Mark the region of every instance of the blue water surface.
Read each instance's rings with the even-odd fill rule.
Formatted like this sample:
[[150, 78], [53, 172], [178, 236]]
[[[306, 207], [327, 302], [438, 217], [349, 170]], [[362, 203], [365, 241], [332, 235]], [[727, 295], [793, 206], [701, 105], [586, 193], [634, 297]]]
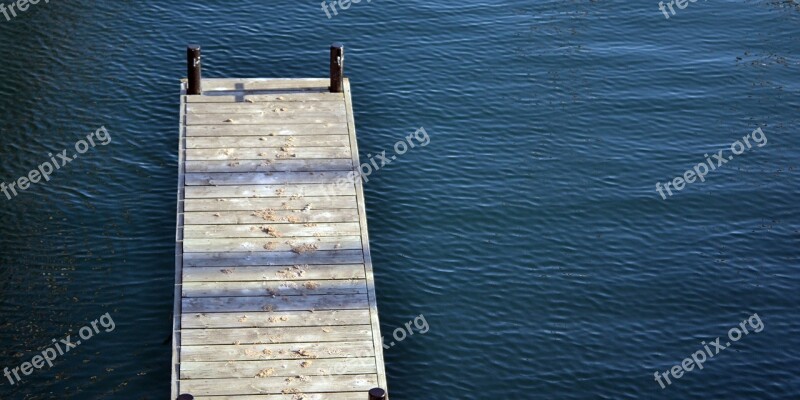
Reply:
[[[431, 135], [428, 146], [415, 148], [371, 176], [365, 187], [381, 321], [386, 334], [422, 313], [431, 327], [427, 333], [413, 335], [384, 353], [392, 399], [799, 399], [800, 391], [800, 215], [798, 211], [800, 142], [800, 3], [793, 0], [696, 1], [666, 18], [655, 1], [363, 1], [328, 18], [318, 1], [106, 1], [39, 2], [10, 20], [0, 15], [0, 179], [10, 183], [103, 125], [111, 133], [111, 143], [94, 147], [53, 174], [49, 182], [35, 184], [10, 200], [0, 193], [0, 368], [18, 366], [52, 343], [108, 312], [116, 324], [15, 385], [0, 376], [1, 399], [168, 399], [172, 348], [164, 342], [170, 334], [173, 297], [179, 81], [185, 74], [185, 44], [201, 43], [207, 77], [326, 77], [329, 43], [339, 40], [346, 45], [346, 73], [351, 79], [362, 160], [387, 148], [422, 126]], [[720, 337], [755, 313], [764, 325], [662, 389], [654, 378]], [[696, 181], [664, 198], [655, 190], [719, 152], [759, 127], [767, 138]]]

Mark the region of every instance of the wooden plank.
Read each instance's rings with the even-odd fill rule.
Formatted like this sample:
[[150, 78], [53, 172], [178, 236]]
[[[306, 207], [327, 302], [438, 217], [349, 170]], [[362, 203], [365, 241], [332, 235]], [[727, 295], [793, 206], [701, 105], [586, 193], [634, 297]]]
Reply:
[[215, 78], [205, 78], [203, 81], [203, 92], [239, 90], [249, 91], [262, 90], [291, 89], [311, 89], [328, 91], [330, 83], [329, 79], [319, 78]]
[[254, 395], [218, 396], [194, 396], [194, 400], [298, 400], [299, 398], [302, 400], [364, 400], [364, 394], [360, 392], [346, 392], [344, 393], [303, 393], [300, 395], [296, 394], [266, 395], [262, 394]]
[[349, 138], [345, 135], [313, 135], [291, 136], [266, 136], [228, 136], [206, 137], [191, 137], [186, 140], [186, 148], [191, 149], [198, 149], [202, 148], [213, 149], [242, 148], [279, 148], [284, 146], [291, 147], [340, 147], [349, 148]]
[[[349, 236], [360, 235], [360, 227], [358, 223], [330, 223], [308, 224], [266, 224], [218, 225], [184, 225], [184, 239], [209, 238], [258, 238], [263, 240], [270, 239], [277, 239], [276, 245], [290, 240], [291, 244], [312, 243], [321, 237], [340, 236]], [[300, 238], [311, 238], [312, 242]], [[318, 243], [324, 243], [320, 239]]]
[[[375, 360], [371, 356], [361, 358], [341, 358], [306, 360], [273, 360], [226, 362], [186, 362], [181, 364], [181, 379], [208, 379], [231, 378], [252, 378], [266, 375], [278, 377], [293, 377], [301, 375], [309, 376], [326, 375], [346, 375], [375, 373]], [[366, 400], [363, 394], [357, 400]], [[371, 335], [371, 331], [367, 325], [367, 333]]]
[[330, 295], [366, 293], [366, 285], [364, 280], [307, 280], [305, 281], [298, 281], [278, 282], [274, 281], [226, 282], [184, 282], [182, 292], [183, 298], [202, 297], [235, 297], [280, 296]]
[[267, 223], [271, 224], [292, 223], [324, 223], [357, 222], [359, 217], [356, 209], [341, 209], [321, 210], [311, 209], [306, 211], [296, 210], [285, 210], [269, 208], [255, 211], [229, 211], [185, 212], [184, 217], [184, 225], [213, 224], [248, 224]]
[[325, 171], [352, 171], [352, 160], [342, 158], [340, 159], [278, 159], [266, 161], [262, 160], [208, 161], [186, 161], [185, 166], [186, 172], [190, 173], [207, 172], [302, 172]]
[[284, 124], [333, 124], [345, 122], [345, 116], [332, 114], [307, 115], [299, 114], [276, 113], [272, 114], [186, 114], [186, 125], [261, 125]]
[[244, 125], [199, 125], [186, 127], [186, 137], [192, 137], [245, 136], [294, 136], [317, 135], [338, 135], [347, 134], [347, 123], [307, 124], [294, 124], [278, 123], [271, 125], [260, 125], [256, 126]]
[[361, 325], [370, 323], [369, 309], [365, 308], [350, 310], [317, 310], [313, 312], [304, 311], [251, 312], [245, 313], [240, 312], [222, 313], [184, 313], [181, 317], [181, 324], [184, 329], [219, 328], [273, 327], [325, 326], [352, 325]]
[[278, 185], [301, 184], [315, 184], [320, 183], [329, 184], [333, 184], [341, 182], [346, 182], [348, 178], [348, 172], [342, 171], [328, 171], [326, 172], [262, 172], [240, 173], [187, 173], [185, 177], [187, 186], [213, 186], [254, 185]]
[[207, 267], [186, 268], [183, 273], [183, 282], [204, 282], [261, 281], [281, 281], [285, 282], [313, 280], [344, 279], [365, 279], [365, 273], [363, 264], [344, 264], [342, 265], [318, 265], [270, 266], [234, 267], [225, 268]]
[[181, 339], [182, 320], [181, 295], [183, 266], [182, 241], [182, 222], [180, 217], [184, 211], [184, 197], [185, 151], [184, 147], [186, 130], [184, 122], [185, 114], [185, 104], [187, 84], [181, 82], [181, 101], [179, 113], [178, 169], [177, 195], [176, 217], [175, 256], [175, 268], [173, 297], [171, 348], [172, 348], [170, 373], [171, 377], [171, 399], [178, 397], [180, 388], [179, 375], [180, 356], [179, 351]]
[[[388, 388], [384, 364], [382, 341], [375, 289], [375, 285], [367, 222], [365, 201], [363, 189], [363, 181], [360, 179], [355, 179], [355, 185], [361, 231], [367, 285], [368, 299], [370, 304], [371, 322], [373, 330], [373, 342], [375, 350], [376, 364], [376, 368], [380, 387], [388, 391]], [[350, 82], [348, 78], [344, 78], [343, 86], [347, 115], [348, 127], [352, 149], [353, 165], [356, 166], [360, 165], [358, 147], [352, 105]]]
[[188, 362], [235, 361], [286, 360], [340, 358], [352, 358], [370, 357], [374, 355], [374, 349], [371, 341], [357, 341], [355, 342], [291, 343], [239, 345], [182, 346], [181, 350], [181, 359]]
[[311, 312], [318, 310], [342, 310], [367, 308], [369, 304], [366, 294], [349, 294], [345, 295], [319, 295], [297, 296], [283, 296], [267, 297], [263, 296], [247, 297], [208, 297], [182, 298], [182, 308], [184, 312], [236, 312], [275, 311], [300, 311], [305, 310]]
[[347, 250], [361, 249], [361, 237], [356, 234], [348, 236], [334, 236], [299, 238], [295, 237], [246, 239], [238, 238], [201, 239], [189, 238], [184, 238], [184, 253], [234, 252], [243, 252], [308, 251]]
[[223, 121], [234, 124], [236, 120], [244, 118], [256, 118], [284, 120], [319, 118], [331, 118], [335, 117], [341, 120], [345, 115], [345, 111], [343, 107], [323, 109], [312, 107], [308, 107], [304, 109], [300, 107], [289, 108], [287, 104], [301, 105], [306, 103], [288, 103], [283, 106], [269, 109], [261, 106], [245, 103], [228, 103], [227, 112], [215, 107], [211, 108], [204, 112], [187, 112], [187, 116], [196, 117], [223, 117], [223, 120], [230, 119], [234, 121]]
[[295, 200], [300, 200], [304, 197], [339, 196], [351, 196], [355, 194], [355, 188], [334, 184], [287, 184], [283, 185], [247, 185], [225, 186], [186, 186], [186, 199], [209, 198], [253, 198], [276, 197], [284, 199], [284, 201]]
[[350, 326], [313, 327], [244, 328], [232, 329], [190, 329], [182, 331], [182, 346], [209, 345], [242, 345], [280, 343], [304, 343], [370, 341], [372, 332], [370, 325], [352, 325]]
[[340, 98], [334, 101], [289, 102], [278, 101], [257, 103], [248, 101], [236, 103], [196, 103], [188, 104], [186, 108], [188, 114], [220, 114], [257, 113], [305, 112], [315, 114], [331, 112], [334, 113], [345, 113], [345, 107]]
[[305, 196], [301, 198], [271, 197], [273, 198], [209, 198], [187, 199], [184, 204], [185, 212], [200, 211], [261, 211], [269, 209], [282, 210], [301, 210], [318, 207], [328, 210], [341, 209], [355, 209], [357, 205], [354, 194], [353, 196], [333, 196], [329, 197], [311, 196]]
[[186, 162], [186, 172], [190, 173], [211, 172], [225, 172], [229, 173], [238, 172], [242, 173], [253, 172], [303, 172], [348, 171], [352, 171], [352, 160], [341, 158], [339, 159], [283, 159], [261, 160], [236, 160], [232, 161], [218, 160], [195, 160]]
[[241, 159], [246, 160], [262, 160], [266, 165], [276, 160], [287, 159], [326, 159], [347, 158], [351, 158], [351, 152], [349, 147], [343, 147], [339, 148], [331, 147], [285, 147], [281, 148], [237, 148], [215, 149], [186, 149], [186, 159], [194, 161], [201, 160], [229, 160], [234, 162]]
[[206, 92], [201, 96], [184, 96], [188, 104], [207, 103], [245, 103], [251, 101], [255, 103], [270, 102], [300, 102], [323, 101], [343, 101], [343, 93], [332, 93], [325, 91], [289, 92], [262, 94], [254, 94], [253, 91], [248, 92], [243, 90], [234, 90], [232, 91], [226, 91]]
[[[362, 396], [377, 384], [377, 376], [373, 374], [366, 375], [337, 375], [329, 376], [289, 378], [279, 377], [223, 379], [196, 379], [183, 381], [182, 386], [186, 392], [190, 392], [199, 396], [208, 395], [238, 395], [261, 394], [275, 394], [284, 393], [301, 394], [307, 392], [360, 392]], [[289, 379], [293, 379], [288, 384]]]
[[280, 265], [287, 266], [307, 264], [351, 264], [363, 262], [362, 250], [337, 250], [335, 251], [321, 251], [301, 253], [289, 252], [243, 253], [187, 253], [183, 255], [184, 263], [184, 268], [193, 267], [216, 267], [245, 266], [271, 266]]

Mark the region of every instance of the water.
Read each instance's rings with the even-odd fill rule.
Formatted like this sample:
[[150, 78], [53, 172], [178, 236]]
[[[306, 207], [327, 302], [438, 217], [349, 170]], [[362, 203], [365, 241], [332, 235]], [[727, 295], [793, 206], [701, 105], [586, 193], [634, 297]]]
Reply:
[[[63, 338], [108, 312], [116, 329], [100, 334], [13, 386], [0, 376], [1, 399], [161, 399], [169, 397], [170, 346], [163, 344], [171, 328], [179, 77], [185, 75], [185, 44], [203, 44], [206, 77], [306, 77], [327, 75], [327, 45], [338, 40], [346, 44], [362, 158], [388, 148], [422, 125], [431, 136], [430, 145], [414, 149], [369, 178], [366, 192], [381, 319], [386, 334], [422, 313], [431, 327], [385, 352], [393, 399], [459, 398], [637, 399], [800, 398], [800, 335], [798, 174], [800, 89], [800, 5], [794, 1], [695, 1], [666, 20], [655, 2], [546, 1], [450, 2], [438, 1], [360, 2], [329, 20], [316, 1], [95, 2], [80, 0], [36, 5], [9, 22], [0, 16], [0, 178], [9, 183], [101, 126], [108, 128], [112, 143], [97, 146], [12, 200], [1, 199], [0, 367], [18, 366], [56, 339]], [[756, 312], [764, 325], [662, 390], [652, 373], [668, 369], [734, 327]], [[767, 139], [663, 201], [654, 187], [680, 175], [760, 127]]]

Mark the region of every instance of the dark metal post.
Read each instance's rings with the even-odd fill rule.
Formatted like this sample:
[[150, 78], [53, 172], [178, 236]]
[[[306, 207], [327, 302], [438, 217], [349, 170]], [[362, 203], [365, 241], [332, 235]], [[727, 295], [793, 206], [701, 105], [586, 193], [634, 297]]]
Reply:
[[188, 82], [187, 95], [198, 95], [202, 93], [201, 76], [201, 49], [199, 45], [189, 45], [187, 48], [187, 70]]
[[178, 396], [176, 400], [193, 400], [194, 398], [192, 395], [188, 394], [182, 394]]
[[330, 92], [339, 93], [343, 91], [344, 63], [344, 49], [342, 44], [337, 42], [332, 44], [330, 50]]
[[374, 388], [369, 391], [369, 400], [385, 400], [386, 398], [386, 393], [384, 389], [378, 388]]

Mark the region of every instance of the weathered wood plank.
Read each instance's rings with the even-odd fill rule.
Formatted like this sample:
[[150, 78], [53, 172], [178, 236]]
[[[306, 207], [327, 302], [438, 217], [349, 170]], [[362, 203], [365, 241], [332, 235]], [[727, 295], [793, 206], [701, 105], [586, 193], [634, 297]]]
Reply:
[[[371, 315], [371, 321], [373, 328], [373, 342], [376, 354], [375, 354], [378, 373], [379, 386], [386, 389], [387, 387], [387, 381], [384, 366], [383, 350], [378, 312], [373, 271], [366, 213], [366, 206], [363, 189], [363, 183], [361, 179], [357, 179], [355, 183], [357, 200], [360, 219], [361, 232], [363, 247], [363, 255], [364, 259]], [[348, 78], [344, 78], [344, 95], [347, 112], [348, 129], [351, 143], [353, 162], [354, 166], [360, 165], [358, 148], [352, 104], [350, 82]]]
[[230, 267], [226, 268], [204, 267], [188, 268], [184, 274], [184, 282], [206, 282], [219, 283], [230, 282], [259, 281], [263, 283], [272, 282], [282, 282], [288, 284], [299, 281], [303, 283], [316, 280], [355, 280], [364, 279], [364, 272], [363, 265], [353, 264], [351, 265], [299, 265], [288, 267], [276, 266]]
[[185, 176], [187, 186], [218, 186], [249, 185], [278, 185], [301, 184], [335, 184], [342, 183], [346, 184], [348, 177], [348, 172], [342, 171], [329, 171], [325, 172], [262, 172], [240, 173], [187, 173]]
[[355, 194], [355, 188], [349, 185], [329, 184], [287, 184], [283, 185], [247, 185], [225, 186], [187, 186], [185, 195], [186, 199], [207, 198], [243, 198], [276, 197], [284, 199], [285, 202], [294, 199], [301, 200], [302, 197], [339, 196], [351, 196]]
[[207, 362], [212, 361], [245, 361], [278, 360], [316, 359], [337, 358], [353, 358], [370, 357], [374, 355], [372, 341], [357, 341], [355, 342], [291, 343], [239, 345], [182, 346], [181, 351], [181, 359], [185, 361]]
[[303, 78], [297, 79], [293, 78], [289, 79], [285, 78], [205, 78], [203, 81], [203, 92], [239, 90], [249, 91], [260, 90], [293, 89], [308, 89], [323, 90], [327, 91], [330, 83], [329, 79], [319, 78]]
[[345, 236], [333, 234], [328, 236], [297, 238], [299, 237], [267, 238], [228, 238], [208, 239], [184, 238], [184, 253], [235, 252], [264, 252], [287, 251], [299, 252], [308, 251], [347, 250], [362, 249], [361, 237], [356, 234]]
[[256, 126], [242, 125], [199, 125], [186, 127], [186, 134], [187, 138], [193, 137], [242, 136], [294, 136], [317, 135], [338, 135], [347, 134], [347, 124], [343, 123], [309, 124], [296, 124], [279, 123], [271, 125], [260, 125]]
[[298, 124], [333, 124], [345, 122], [345, 115], [327, 114], [310, 115], [279, 113], [272, 114], [187, 114], [185, 118], [187, 125], [256, 125], [289, 124], [293, 123]]
[[[288, 241], [292, 244], [312, 243], [316, 241], [324, 244], [320, 237], [341, 236], [360, 236], [360, 227], [358, 223], [330, 223], [308, 224], [272, 224], [215, 225], [184, 225], [184, 239], [209, 238], [255, 238], [266, 239], [270, 238], [277, 239], [274, 243], [278, 245]], [[302, 237], [314, 239], [312, 241], [298, 239]], [[302, 252], [313, 252], [313, 249], [308, 249]]]
[[[179, 350], [181, 341], [180, 333], [182, 328], [181, 301], [180, 291], [182, 283], [183, 262], [181, 241], [182, 235], [181, 215], [183, 212], [184, 198], [185, 150], [184, 146], [185, 140], [186, 126], [181, 122], [179, 127], [178, 148], [178, 179], [176, 197], [176, 216], [175, 263], [173, 297], [171, 348], [171, 366], [170, 370], [171, 378], [170, 392], [173, 399], [179, 395], [180, 383], [178, 370], [180, 362]], [[181, 102], [179, 114], [179, 121], [183, 121], [185, 116], [187, 83], [181, 83]]]
[[[298, 400], [298, 394], [270, 395], [259, 394], [257, 395], [216, 396], [194, 396], [194, 400]], [[307, 392], [300, 395], [303, 400], [364, 400], [364, 394], [360, 392], [328, 393], [307, 393]]]
[[[181, 364], [180, 379], [208, 379], [231, 378], [252, 378], [266, 375], [278, 377], [295, 377], [301, 375], [307, 376], [328, 375], [346, 375], [375, 373], [375, 359], [370, 357], [362, 358], [341, 358], [306, 360], [273, 360], [226, 362], [185, 362]], [[366, 400], [363, 394], [357, 400]]]
[[335, 310], [360, 309], [368, 307], [369, 303], [366, 294], [349, 294], [345, 295], [319, 295], [297, 296], [283, 296], [267, 297], [263, 296], [247, 297], [208, 297], [186, 298], [182, 299], [183, 312], [236, 312], [275, 311], [300, 311], [305, 310], [311, 312], [318, 310]]
[[244, 102], [234, 103], [194, 103], [188, 104], [186, 108], [188, 114], [207, 114], [270, 113], [308, 113], [312, 114], [327, 113], [345, 114], [346, 110], [341, 100], [329, 101], [293, 102], [285, 102], [279, 101], [256, 103], [245, 100]]
[[312, 209], [306, 211], [296, 210], [283, 210], [271, 208], [267, 208], [256, 211], [231, 211], [185, 212], [184, 217], [184, 225], [238, 224], [250, 224], [267, 223], [271, 224], [292, 223], [324, 223], [357, 222], [358, 218], [357, 210], [351, 209], [316, 210]]
[[270, 102], [300, 102], [323, 101], [343, 101], [343, 93], [331, 93], [327, 91], [309, 91], [256, 94], [242, 90], [231, 90], [227, 91], [206, 92], [201, 96], [183, 96], [188, 104], [207, 103], [246, 103], [251, 101], [255, 103]]
[[209, 172], [283, 172], [348, 171], [352, 171], [352, 160], [341, 158], [339, 159], [292, 159], [252, 160], [218, 161], [213, 160], [199, 161], [186, 161], [186, 172], [190, 173]]
[[376, 374], [366, 375], [341, 375], [295, 378], [288, 384], [287, 378], [281, 377], [222, 379], [195, 379], [182, 381], [182, 388], [186, 391], [200, 396], [207, 395], [238, 395], [291, 393], [298, 394], [308, 392], [361, 392], [362, 395], [378, 383]]
[[315, 280], [364, 279], [365, 273], [363, 264], [344, 264], [342, 265], [307, 265], [283, 266], [261, 266], [221, 268], [215, 267], [202, 267], [188, 268], [183, 272], [183, 282], [216, 282], [239, 281], [281, 281], [285, 282]]
[[282, 148], [238, 148], [216, 149], [187, 149], [186, 154], [187, 160], [193, 161], [204, 160], [229, 160], [234, 163], [238, 160], [262, 160], [266, 165], [276, 160], [287, 159], [326, 159], [347, 158], [351, 158], [351, 152], [349, 147], [284, 147]]
[[236, 297], [279, 296], [326, 295], [353, 294], [366, 293], [366, 283], [362, 280], [308, 280], [304, 281], [290, 281], [286, 282], [266, 281], [232, 282], [183, 282], [182, 296], [186, 298], [197, 297]]
[[317, 310], [313, 313], [305, 310], [301, 311], [251, 312], [244, 313], [240, 312], [222, 313], [192, 313], [184, 312], [181, 316], [181, 324], [184, 329], [218, 328], [277, 327], [324, 326], [357, 325], [370, 324], [369, 310], [365, 308], [350, 310]]
[[269, 148], [273, 147], [277, 148], [284, 147], [332, 147], [349, 148], [349, 138], [345, 135], [313, 135], [291, 136], [228, 136], [206, 137], [191, 137], [186, 139], [186, 148], [191, 149], [199, 149], [203, 148], [210, 149], [247, 148]]
[[352, 325], [350, 326], [311, 327], [248, 328], [232, 329], [190, 329], [182, 331], [182, 346], [207, 345], [238, 345], [284, 343], [304, 343], [368, 341], [373, 337], [370, 325]]
[[334, 196], [330, 197], [310, 196], [305, 196], [301, 198], [271, 197], [273, 198], [210, 198], [186, 199], [184, 206], [185, 212], [200, 211], [262, 211], [267, 209], [284, 210], [299, 210], [319, 208], [328, 210], [341, 209], [354, 209], [358, 206], [355, 200], [355, 196]]
[[363, 262], [363, 255], [361, 250], [338, 250], [334, 251], [321, 251], [301, 253], [289, 252], [243, 253], [187, 253], [183, 254], [184, 262], [184, 268], [197, 267], [206, 267], [255, 266], [269, 266], [282, 265], [287, 266], [307, 264], [354, 264]]

